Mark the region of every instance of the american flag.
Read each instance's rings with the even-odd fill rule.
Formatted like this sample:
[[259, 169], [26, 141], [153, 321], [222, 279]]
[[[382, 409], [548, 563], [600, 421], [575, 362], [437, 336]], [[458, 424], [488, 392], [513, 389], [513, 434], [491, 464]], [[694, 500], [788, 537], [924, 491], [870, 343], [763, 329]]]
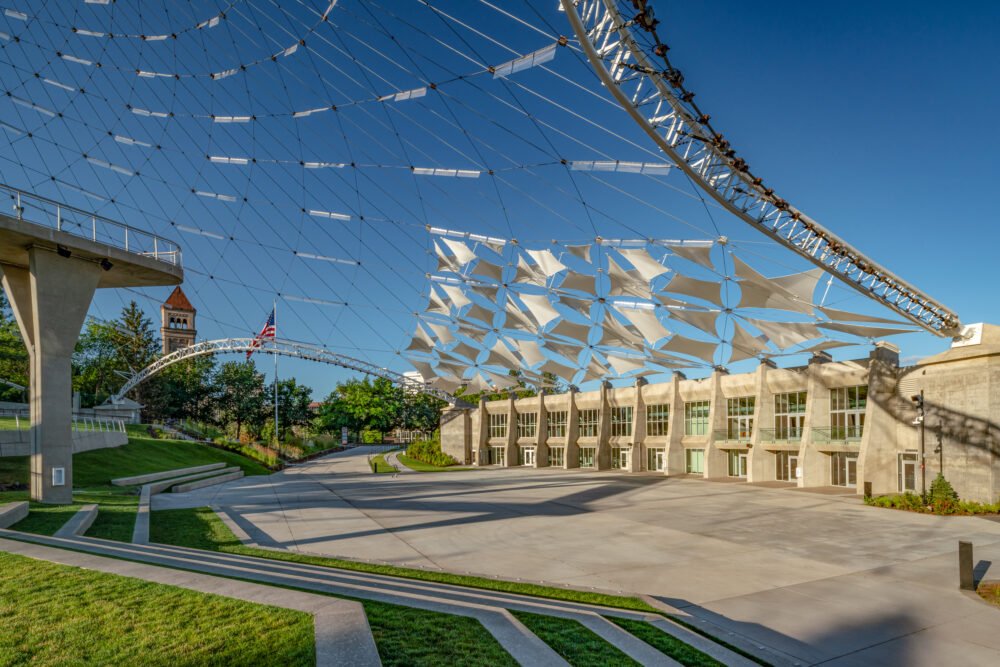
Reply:
[[256, 335], [251, 344], [252, 349], [247, 352], [247, 360], [249, 360], [254, 350], [259, 348], [264, 341], [274, 341], [276, 333], [275, 324], [274, 322], [275, 316], [274, 308], [272, 311], [265, 325], [259, 334]]

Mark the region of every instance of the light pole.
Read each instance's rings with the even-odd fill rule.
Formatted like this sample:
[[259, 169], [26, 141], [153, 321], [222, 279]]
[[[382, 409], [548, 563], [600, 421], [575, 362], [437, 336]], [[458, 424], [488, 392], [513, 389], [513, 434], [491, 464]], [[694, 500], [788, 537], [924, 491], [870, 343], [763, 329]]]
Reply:
[[943, 438], [941, 424], [939, 423], [936, 429], [936, 438], [937, 446], [934, 452], [939, 454], [939, 472], [943, 477]]
[[923, 503], [926, 503], [926, 472], [925, 449], [925, 421], [924, 398], [924, 393], [922, 389], [919, 394], [911, 396], [911, 400], [916, 404], [917, 412], [917, 417], [914, 423], [919, 426], [919, 451], [920, 467], [921, 489], [921, 498]]

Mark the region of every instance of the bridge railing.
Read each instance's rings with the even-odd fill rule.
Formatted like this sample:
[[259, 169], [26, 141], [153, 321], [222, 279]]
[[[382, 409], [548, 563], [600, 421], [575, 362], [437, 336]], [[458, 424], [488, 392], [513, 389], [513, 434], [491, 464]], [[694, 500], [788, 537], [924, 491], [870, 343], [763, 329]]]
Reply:
[[5, 185], [0, 183], [0, 191], [8, 198], [13, 217], [48, 227], [89, 240], [118, 248], [130, 253], [144, 256], [176, 266], [181, 266], [181, 250], [178, 244], [168, 239], [92, 213]]
[[[81, 432], [126, 432], [124, 420], [116, 417], [110, 418], [90, 416], [73, 412], [71, 430]], [[31, 426], [30, 413], [29, 409], [18, 409], [2, 408], [0, 412], [0, 431], [29, 430]]]

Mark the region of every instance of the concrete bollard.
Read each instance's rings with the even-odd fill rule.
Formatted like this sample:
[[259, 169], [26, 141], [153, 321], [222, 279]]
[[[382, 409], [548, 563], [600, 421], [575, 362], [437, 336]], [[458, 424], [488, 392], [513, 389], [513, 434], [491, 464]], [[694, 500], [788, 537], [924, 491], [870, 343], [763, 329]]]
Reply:
[[958, 553], [959, 559], [960, 589], [974, 591], [975, 587], [973, 562], [973, 546], [971, 542], [959, 541], [959, 549]]

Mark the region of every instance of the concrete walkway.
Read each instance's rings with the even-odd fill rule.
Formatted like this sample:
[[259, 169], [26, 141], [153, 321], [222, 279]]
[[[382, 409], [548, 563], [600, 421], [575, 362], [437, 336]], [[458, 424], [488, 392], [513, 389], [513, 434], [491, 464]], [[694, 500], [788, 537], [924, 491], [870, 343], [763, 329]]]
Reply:
[[407, 466], [398, 460], [398, 455], [404, 452], [397, 451], [393, 451], [385, 454], [384, 458], [386, 462], [393, 466], [396, 469], [397, 473], [415, 473], [416, 471]]
[[[139, 563], [5, 539], [0, 539], [0, 551], [61, 564], [173, 586], [204, 593], [214, 594], [255, 603], [276, 606], [312, 614], [314, 619], [317, 665], [322, 667], [337, 665], [382, 665], [362, 605], [358, 602], [268, 586], [190, 572], [185, 572]], [[15, 533], [20, 540], [25, 534]]]
[[59, 546], [115, 558], [130, 559], [161, 566], [327, 593], [372, 600], [469, 617], [477, 619], [519, 663], [529, 665], [566, 665], [565, 661], [510, 614], [510, 609], [576, 620], [643, 665], [677, 665], [670, 659], [603, 617], [612, 616], [652, 622], [668, 633], [731, 666], [753, 667], [754, 663], [684, 628], [656, 615], [470, 588], [237, 555], [162, 545], [133, 545], [89, 538], [59, 539], [0, 530], [0, 537], [6, 535], [48, 546]]
[[262, 478], [248, 478], [209, 490], [153, 499], [153, 508], [214, 506], [223, 507], [254, 541], [263, 546], [350, 559], [627, 594], [637, 590], [652, 595], [708, 631], [778, 664], [893, 662], [904, 656], [913, 665], [934, 664], [937, 655], [959, 655], [965, 664], [1000, 665], [1000, 612], [969, 599], [957, 591], [956, 550], [959, 539], [974, 542], [980, 577], [996, 577], [995, 563], [1000, 563], [1000, 523], [974, 517], [941, 517], [865, 507], [857, 496], [808, 493], [793, 489], [621, 473], [518, 468], [406, 475], [371, 475], [365, 448], [359, 447]]

